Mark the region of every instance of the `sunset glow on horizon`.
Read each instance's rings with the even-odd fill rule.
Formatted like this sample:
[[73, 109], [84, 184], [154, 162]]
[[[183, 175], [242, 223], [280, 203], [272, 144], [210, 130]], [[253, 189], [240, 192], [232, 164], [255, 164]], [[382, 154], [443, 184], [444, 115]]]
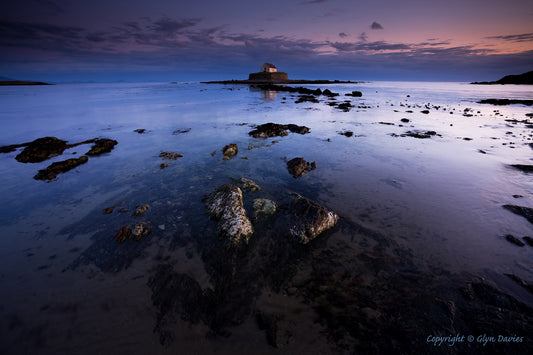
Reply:
[[426, 2], [416, 0], [399, 3], [386, 0], [369, 3], [340, 0], [326, 0], [270, 1], [266, 7], [262, 3], [238, 0], [221, 3], [210, 1], [115, 1], [111, 4], [100, 0], [74, 3], [63, 0], [25, 0], [12, 4], [2, 4], [0, 20], [0, 76], [54, 81], [71, 80], [198, 80], [243, 77], [265, 60], [275, 62], [293, 77], [322, 78], [333, 76], [346, 79], [383, 80], [456, 80], [461, 81], [495, 79], [506, 74], [516, 74], [530, 70], [533, 54], [533, 3], [521, 0], [501, 1], [496, 0], [463, 2], [459, 0]]

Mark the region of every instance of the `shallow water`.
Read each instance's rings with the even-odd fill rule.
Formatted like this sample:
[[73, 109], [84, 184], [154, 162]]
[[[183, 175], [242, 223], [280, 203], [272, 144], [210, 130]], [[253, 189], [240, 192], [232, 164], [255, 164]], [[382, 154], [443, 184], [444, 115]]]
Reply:
[[[511, 168], [509, 164], [531, 164], [532, 128], [505, 120], [525, 120], [533, 109], [522, 105], [496, 106], [475, 103], [484, 98], [533, 99], [531, 86], [484, 86], [455, 83], [376, 82], [327, 86], [355, 105], [348, 113], [329, 106], [323, 96], [320, 103], [294, 103], [298, 95], [282, 92], [266, 92], [243, 85], [210, 85], [197, 83], [87, 84], [23, 87], [0, 87], [0, 146], [31, 141], [43, 136], [54, 136], [72, 143], [96, 137], [116, 139], [119, 143], [111, 153], [101, 155], [48, 183], [31, 178], [53, 162], [83, 155], [90, 145], [76, 147], [42, 163], [24, 164], [13, 159], [20, 151], [0, 155], [0, 171], [2, 176], [0, 218], [1, 345], [8, 353], [100, 353], [122, 348], [123, 353], [184, 352], [273, 352], [253, 318], [255, 308], [283, 315], [282, 325], [292, 331], [285, 344], [287, 351], [338, 352], [340, 344], [324, 337], [325, 324], [317, 321], [314, 305], [322, 296], [314, 294], [318, 270], [332, 260], [323, 256], [326, 251], [343, 264], [344, 271], [381, 286], [399, 268], [454, 289], [463, 276], [484, 278], [530, 307], [533, 303], [532, 295], [504, 276], [507, 272], [528, 281], [533, 280], [532, 247], [518, 247], [506, 241], [504, 235], [533, 236], [531, 222], [500, 207], [505, 204], [533, 207], [532, 176]], [[201, 197], [237, 177], [246, 177], [261, 185], [263, 196], [282, 200], [292, 192], [300, 193], [339, 213], [342, 223], [288, 262], [293, 273], [275, 287], [276, 282], [259, 282], [250, 309], [236, 309], [244, 315], [223, 326], [228, 338], [202, 321], [190, 322], [157, 306], [150, 283], [161, 264], [172, 265], [173, 271], [192, 277], [204, 291], [215, 287], [219, 273], [209, 257], [217, 247], [216, 224], [205, 215]], [[248, 136], [251, 126], [268, 122], [305, 125], [312, 133], [261, 140]], [[121, 226], [150, 221], [153, 233], [139, 242], [116, 243], [114, 238]], [[251, 243], [249, 254], [243, 254], [242, 271], [234, 280], [251, 280], [254, 271], [247, 262], [269, 266], [268, 256], [249, 257], [264, 242]], [[316, 162], [318, 168], [297, 179], [288, 174], [285, 161], [296, 157]], [[284, 292], [312, 269], [316, 275], [294, 295]], [[238, 143], [239, 155], [224, 162], [220, 150], [228, 143]], [[435, 131], [439, 134], [428, 139], [398, 136], [410, 130]], [[166, 162], [157, 156], [163, 151], [179, 152], [184, 157]], [[150, 210], [138, 218], [131, 215], [138, 204], [150, 204]], [[364, 92], [360, 99], [342, 96], [354, 89]], [[365, 262], [360, 256], [380, 254], [379, 261]], [[298, 322], [310, 327], [308, 334], [297, 329]], [[102, 209], [116, 205], [114, 212], [104, 216]], [[418, 281], [405, 285], [416, 293]], [[338, 134], [347, 130], [355, 132], [351, 138]], [[379, 301], [370, 308], [379, 313]], [[160, 163], [171, 164], [160, 170]], [[143, 135], [135, 129], [147, 129]]]

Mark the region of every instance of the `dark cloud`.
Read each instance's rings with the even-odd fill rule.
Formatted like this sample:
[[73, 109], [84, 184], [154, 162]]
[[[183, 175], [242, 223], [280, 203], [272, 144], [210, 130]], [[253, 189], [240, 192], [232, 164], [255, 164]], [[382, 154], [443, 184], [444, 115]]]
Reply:
[[349, 36], [349, 35], [343, 32], [342, 32], [338, 34], [339, 37], [344, 38]]
[[306, 1], [300, 2], [300, 5], [314, 4], [323, 3], [327, 2], [329, 0], [308, 0], [310, 1]]
[[184, 29], [196, 26], [201, 20], [199, 19], [184, 19], [179, 21], [166, 17], [164, 17], [154, 22], [152, 27], [155, 32], [160, 33], [166, 36], [171, 36]]
[[357, 43], [347, 42], [339, 42], [329, 43], [330, 46], [341, 52], [371, 51], [388, 51], [407, 50], [411, 49], [411, 46], [406, 44], [392, 44], [382, 41], [378, 41], [374, 42], [361, 42]]
[[526, 33], [524, 34], [510, 35], [506, 35], [494, 36], [486, 37], [484, 38], [491, 39], [499, 39], [507, 41], [516, 42], [526, 42], [533, 41], [533, 33]]
[[64, 12], [64, 9], [54, 1], [50, 0], [31, 0], [41, 6], [45, 11], [55, 14]]
[[368, 34], [367, 36], [366, 32], [362, 32], [359, 36], [360, 41], [366, 42], [368, 38]]
[[374, 30], [379, 30], [383, 29], [383, 26], [377, 22], [375, 20], [370, 26], [371, 29]]

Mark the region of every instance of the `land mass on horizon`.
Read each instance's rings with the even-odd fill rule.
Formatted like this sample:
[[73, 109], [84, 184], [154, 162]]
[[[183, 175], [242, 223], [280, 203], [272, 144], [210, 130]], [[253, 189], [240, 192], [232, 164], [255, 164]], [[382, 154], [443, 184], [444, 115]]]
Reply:
[[264, 63], [261, 67], [261, 71], [254, 73], [250, 73], [248, 80], [231, 80], [213, 81], [203, 82], [201, 83], [214, 84], [328, 84], [351, 83], [360, 83], [355, 81], [327, 80], [309, 80], [301, 79], [293, 80], [288, 78], [288, 74], [284, 72], [278, 72], [274, 64], [270, 63]]
[[496, 81], [484, 82], [472, 82], [471, 84], [485, 85], [508, 84], [531, 85], [533, 85], [533, 70], [525, 73], [517, 75], [508, 75]]

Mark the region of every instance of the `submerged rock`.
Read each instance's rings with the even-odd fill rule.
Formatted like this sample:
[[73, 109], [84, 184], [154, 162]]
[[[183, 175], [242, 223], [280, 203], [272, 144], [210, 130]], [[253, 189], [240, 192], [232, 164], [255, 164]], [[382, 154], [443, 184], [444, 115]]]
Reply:
[[520, 170], [527, 173], [533, 173], [533, 165], [515, 164], [514, 164], [510, 166], [516, 169]]
[[276, 203], [274, 201], [267, 199], [263, 198], [253, 199], [254, 219], [258, 219], [262, 217], [266, 218], [271, 216], [275, 214], [277, 209]]
[[[399, 135], [400, 137], [411, 137], [421, 139], [425, 139], [430, 138], [433, 136], [442, 136], [433, 131], [420, 131], [416, 130], [414, 131], [409, 131], [403, 134]], [[392, 136], [397, 137], [398, 135], [394, 134], [392, 134]]]
[[252, 180], [245, 178], [240, 177], [242, 178], [236, 179], [231, 179], [237, 183], [241, 189], [251, 193], [262, 190], [261, 189], [261, 187]]
[[314, 162], [310, 163], [305, 160], [304, 158], [298, 157], [287, 162], [287, 167], [290, 174], [295, 178], [297, 178], [307, 173], [312, 170], [316, 169], [316, 163]]
[[87, 155], [91, 156], [95, 156], [110, 152], [115, 148], [113, 147], [119, 143], [115, 140], [108, 139], [104, 138], [105, 139], [97, 139], [94, 143], [94, 144], [91, 148], [86, 154]]
[[118, 232], [115, 238], [118, 243], [121, 243], [129, 239], [129, 238], [131, 234], [131, 228], [128, 226], [122, 226]]
[[289, 131], [300, 134], [304, 134], [309, 133], [309, 128], [304, 126], [299, 126], [295, 124], [289, 124], [285, 125], [273, 123], [267, 123], [258, 126], [253, 130], [249, 132], [249, 135], [255, 138], [266, 138], [278, 136], [287, 136]]
[[234, 156], [236, 156], [238, 153], [238, 148], [237, 144], [233, 143], [227, 145], [222, 149], [223, 155], [223, 160], [228, 160]]
[[345, 94], [345, 96], [360, 97], [362, 97], [362, 92], [360, 91], [353, 91], [350, 93]]
[[528, 245], [533, 247], [533, 238], [532, 238], [528, 236], [524, 236], [523, 239]]
[[136, 206], [136, 208], [133, 214], [135, 216], [139, 216], [148, 210], [151, 207], [147, 204], [143, 205], [140, 205]]
[[213, 219], [219, 221], [219, 226], [218, 231], [221, 236], [229, 238], [231, 243], [234, 245], [240, 244], [242, 241], [247, 242], [253, 233], [253, 228], [251, 223], [247, 216], [243, 206], [242, 193], [241, 189], [234, 185], [228, 184], [224, 184], [206, 198], [205, 204], [208, 215]]
[[526, 246], [525, 245], [525, 244], [517, 238], [512, 235], [509, 234], [505, 236], [505, 239], [511, 243], [516, 245], [520, 247]]
[[334, 212], [329, 210], [310, 200], [299, 195], [297, 195], [291, 202], [289, 210], [293, 218], [290, 229], [290, 235], [302, 244], [306, 244], [318, 236], [325, 231], [333, 227], [337, 223], [339, 216]]
[[80, 165], [85, 164], [88, 160], [88, 156], [81, 156], [80, 158], [76, 158], [68, 159], [64, 161], [56, 162], [47, 167], [46, 169], [40, 170], [38, 172], [34, 177], [34, 179], [39, 180], [51, 180], [56, 179], [57, 175], [68, 171]]
[[482, 104], [503, 105], [521, 104], [524, 105], [529, 106], [533, 105], [533, 100], [512, 99], [496, 99], [492, 98], [490, 99], [484, 99], [477, 102], [478, 103]]
[[352, 137], [354, 133], [351, 131], [339, 131], [341, 132], [337, 132], [341, 135], [343, 135], [347, 137]]
[[59, 139], [55, 137], [44, 137], [35, 140], [27, 144], [24, 150], [15, 157], [16, 160], [23, 163], [34, 163], [43, 161], [48, 159], [52, 157], [58, 156], [62, 154], [64, 150], [68, 148], [67, 142]]
[[519, 206], [513, 205], [503, 205], [504, 208], [512, 212], [525, 218], [531, 223], [533, 223], [533, 208]]
[[178, 153], [172, 152], [161, 152], [159, 155], [159, 157], [164, 158], [162, 159], [176, 160], [179, 158], [183, 157], [183, 155]]
[[150, 223], [146, 222], [140, 222], [135, 225], [133, 231], [132, 229], [131, 235], [133, 240], [138, 241], [143, 237], [148, 236], [151, 232], [151, 227]]

